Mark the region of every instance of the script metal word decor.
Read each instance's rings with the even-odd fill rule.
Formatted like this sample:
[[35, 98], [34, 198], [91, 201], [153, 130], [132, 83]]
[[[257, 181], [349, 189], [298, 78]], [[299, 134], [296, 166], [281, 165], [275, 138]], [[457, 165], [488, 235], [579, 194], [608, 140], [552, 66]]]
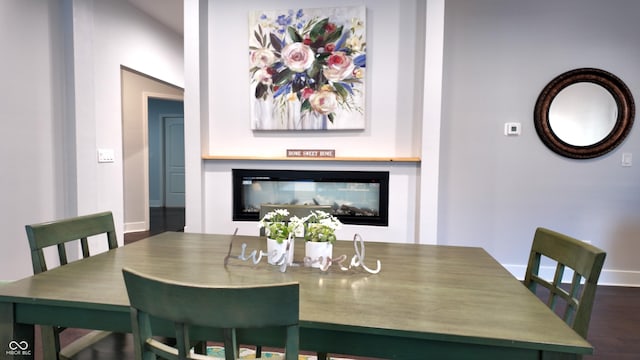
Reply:
[[311, 267], [313, 263], [319, 261], [323, 265], [319, 268], [326, 272], [334, 263], [343, 271], [348, 271], [359, 267], [372, 274], [378, 274], [381, 270], [381, 264], [380, 259], [376, 260], [376, 268], [374, 269], [368, 267], [365, 263], [365, 246], [363, 238], [359, 234], [355, 234], [353, 240], [355, 254], [351, 258], [349, 265], [344, 265], [348, 258], [346, 254], [341, 255], [337, 258], [313, 259], [305, 257], [302, 264], [294, 263], [290, 265], [286, 260], [289, 251], [293, 251], [295, 238], [289, 244], [284, 253], [276, 255], [260, 250], [251, 250], [247, 255], [247, 243], [241, 244], [241, 253], [236, 256], [232, 256], [231, 254], [235, 237], [233, 237], [229, 245], [229, 250], [224, 260], [225, 267], [231, 258], [236, 258], [242, 261], [250, 261], [256, 264], [260, 263], [263, 257], [270, 259], [270, 263], [279, 266], [281, 272], [285, 272], [288, 266], [302, 266]]

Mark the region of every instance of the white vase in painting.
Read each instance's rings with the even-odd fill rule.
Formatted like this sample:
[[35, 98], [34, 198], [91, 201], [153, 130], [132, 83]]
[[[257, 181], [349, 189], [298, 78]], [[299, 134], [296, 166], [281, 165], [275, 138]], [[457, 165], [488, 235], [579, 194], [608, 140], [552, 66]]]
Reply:
[[273, 99], [270, 97], [266, 99], [253, 99], [253, 130], [264, 130], [277, 129], [278, 125], [273, 117]]
[[314, 111], [307, 111], [302, 114], [300, 121], [302, 129], [307, 130], [323, 130], [327, 128], [326, 121], [326, 116], [318, 113]]
[[333, 248], [333, 244], [329, 242], [320, 242], [306, 241], [305, 244], [305, 255], [310, 261], [312, 267], [317, 268], [321, 268], [327, 263], [328, 259], [332, 259]]
[[284, 240], [280, 244], [276, 239], [267, 238], [268, 263], [274, 265], [280, 265], [282, 257], [285, 256], [288, 265], [291, 265], [293, 262], [293, 256], [294, 252], [293, 243], [289, 240]]
[[310, 110], [305, 111], [301, 111], [301, 102], [296, 99], [291, 99], [284, 102], [277, 102], [271, 94], [265, 98], [253, 99], [252, 122], [252, 130], [327, 130], [327, 116]]

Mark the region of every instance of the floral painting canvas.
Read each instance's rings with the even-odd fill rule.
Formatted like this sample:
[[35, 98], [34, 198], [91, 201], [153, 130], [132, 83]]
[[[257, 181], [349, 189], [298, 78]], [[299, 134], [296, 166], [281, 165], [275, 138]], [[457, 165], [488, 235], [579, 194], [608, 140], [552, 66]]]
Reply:
[[250, 62], [251, 121], [253, 130], [320, 130], [365, 129], [365, 81], [366, 47], [365, 6], [320, 9], [294, 9], [275, 11], [255, 11], [250, 14], [249, 58]]

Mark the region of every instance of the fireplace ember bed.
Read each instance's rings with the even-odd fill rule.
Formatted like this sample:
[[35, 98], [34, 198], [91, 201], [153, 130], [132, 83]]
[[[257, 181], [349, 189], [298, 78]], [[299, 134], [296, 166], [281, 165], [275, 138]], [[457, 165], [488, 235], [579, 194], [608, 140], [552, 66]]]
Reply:
[[288, 205], [292, 204], [305, 205], [327, 205], [331, 207], [332, 214], [336, 216], [345, 224], [388, 226], [388, 212], [389, 172], [353, 171], [285, 170], [232, 169], [233, 189], [233, 221], [258, 221], [261, 204]]

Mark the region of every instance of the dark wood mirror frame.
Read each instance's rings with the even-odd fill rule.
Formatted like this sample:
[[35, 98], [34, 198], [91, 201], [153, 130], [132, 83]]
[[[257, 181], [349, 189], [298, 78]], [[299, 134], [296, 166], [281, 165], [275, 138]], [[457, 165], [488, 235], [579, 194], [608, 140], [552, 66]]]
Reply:
[[[551, 81], [542, 91], [537, 100], [534, 111], [534, 122], [537, 133], [544, 144], [553, 151], [563, 156], [576, 159], [585, 159], [594, 158], [605, 154], [616, 148], [626, 137], [632, 128], [635, 114], [635, 107], [632, 94], [624, 82], [614, 75], [606, 71], [593, 68], [580, 68], [563, 73]], [[599, 85], [606, 89], [613, 97], [617, 105], [618, 115], [612, 131], [601, 140], [593, 144], [585, 146], [578, 146], [569, 144], [558, 137], [551, 128], [549, 118], [549, 111], [551, 104], [560, 91], [568, 86], [582, 82], [587, 82]]]

